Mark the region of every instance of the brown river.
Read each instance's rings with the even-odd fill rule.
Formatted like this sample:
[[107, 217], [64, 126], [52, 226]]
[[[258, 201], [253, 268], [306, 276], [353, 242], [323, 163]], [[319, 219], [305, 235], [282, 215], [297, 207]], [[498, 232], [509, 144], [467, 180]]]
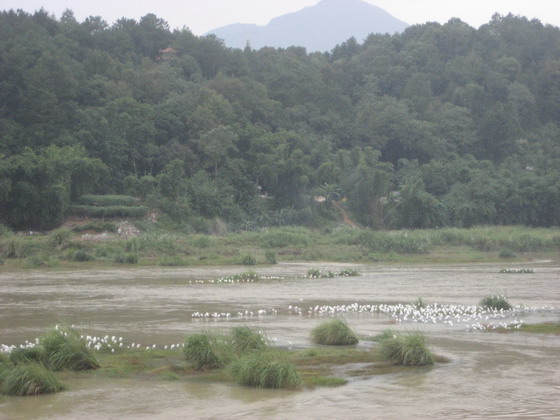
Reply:
[[[34, 397], [0, 397], [0, 419], [165, 419], [194, 418], [419, 419], [560, 418], [560, 335], [513, 332], [505, 334], [483, 332], [472, 326], [516, 322], [534, 323], [560, 320], [560, 262], [541, 261], [518, 267], [533, 267], [535, 274], [502, 274], [498, 264], [392, 266], [388, 265], [354, 265], [362, 276], [310, 279], [303, 277], [310, 267], [337, 270], [351, 266], [332, 264], [281, 264], [254, 269], [260, 274], [275, 277], [248, 284], [217, 284], [212, 281], [223, 276], [243, 271], [243, 267], [103, 269], [84, 270], [0, 271], [0, 344], [13, 345], [31, 341], [56, 324], [73, 325], [86, 335], [123, 337], [124, 342], [160, 347], [182, 342], [187, 334], [215, 328], [222, 330], [239, 325], [261, 328], [278, 347], [310, 348], [309, 331], [331, 315], [318, 313], [314, 308], [326, 305], [347, 308], [340, 316], [360, 335], [375, 335], [390, 327], [403, 331], [423, 330], [433, 351], [450, 359], [450, 363], [368, 378], [353, 378], [343, 387], [295, 391], [258, 390], [230, 384], [189, 381], [137, 380], [82, 377], [65, 379], [69, 391]], [[476, 305], [481, 298], [491, 294], [506, 294], [513, 305], [523, 305], [526, 309], [504, 319], [419, 322], [407, 319], [398, 322], [388, 314], [355, 310], [361, 305], [410, 303], [420, 296], [427, 304], [452, 305]]]

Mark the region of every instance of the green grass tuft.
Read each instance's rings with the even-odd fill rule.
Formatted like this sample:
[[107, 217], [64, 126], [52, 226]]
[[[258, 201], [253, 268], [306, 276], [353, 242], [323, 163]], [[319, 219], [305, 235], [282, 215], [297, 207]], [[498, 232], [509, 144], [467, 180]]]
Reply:
[[354, 332], [349, 328], [345, 322], [339, 319], [335, 319], [326, 322], [313, 329], [311, 333], [311, 338], [314, 343], [326, 345], [354, 345], [358, 343], [358, 338]]
[[274, 360], [270, 354], [261, 352], [245, 356], [232, 362], [228, 368], [229, 373], [235, 381], [242, 385], [260, 388], [287, 389], [296, 389], [301, 388], [302, 382], [298, 373], [294, 365], [288, 362], [278, 361]]
[[60, 370], [64, 369], [77, 370], [87, 370], [99, 368], [99, 363], [92, 350], [86, 347], [86, 342], [79, 337], [78, 333], [74, 330], [53, 329], [45, 334], [39, 342], [44, 349], [44, 362], [46, 366], [53, 370]]
[[483, 298], [480, 302], [480, 306], [488, 309], [501, 310], [508, 310], [512, 309], [512, 306], [504, 295], [492, 295]]
[[28, 396], [62, 391], [66, 388], [60, 381], [56, 375], [41, 364], [37, 363], [29, 363], [25, 364], [19, 364], [11, 368], [0, 371], [0, 391], [2, 394], [16, 396]]
[[431, 351], [427, 348], [424, 335], [420, 332], [413, 332], [404, 335], [394, 331], [386, 331], [381, 338], [380, 351], [385, 359], [395, 364], [405, 366], [416, 366], [429, 365], [434, 363], [434, 357]]
[[41, 363], [44, 359], [44, 352], [43, 348], [39, 346], [36, 346], [32, 348], [20, 348], [12, 350], [8, 356], [10, 361], [15, 365], [25, 363], [34, 362]]
[[246, 326], [234, 327], [231, 332], [232, 336], [232, 343], [235, 350], [239, 353], [244, 354], [246, 353], [263, 351], [267, 349], [267, 340], [259, 333]]
[[214, 335], [210, 333], [200, 333], [189, 335], [186, 340], [184, 350], [184, 354], [187, 361], [191, 363], [197, 371], [203, 368], [212, 369], [224, 368], [232, 359], [234, 355], [233, 345], [227, 341], [225, 337]]

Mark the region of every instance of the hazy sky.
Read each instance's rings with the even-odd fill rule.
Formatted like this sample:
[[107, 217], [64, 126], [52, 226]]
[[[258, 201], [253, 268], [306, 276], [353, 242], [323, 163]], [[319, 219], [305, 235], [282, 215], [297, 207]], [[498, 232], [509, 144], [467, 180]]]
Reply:
[[[305, 7], [317, 4], [319, 0], [163, 0], [156, 1], [140, 0], [0, 0], [0, 9], [21, 9], [32, 12], [42, 7], [59, 17], [66, 8], [73, 10], [77, 19], [82, 22], [86, 17], [100, 15], [110, 24], [121, 17], [125, 17], [137, 19], [149, 13], [153, 13], [167, 21], [171, 28], [187, 27], [198, 36], [209, 30], [232, 23], [252, 23], [264, 25], [276, 16], [301, 10]], [[560, 26], [560, 2], [555, 0], [374, 0], [364, 0], [384, 9], [397, 18], [411, 24], [433, 21], [444, 23], [452, 17], [458, 17], [476, 28], [489, 21], [495, 12], [502, 14], [512, 13], [538, 19], [545, 23]]]

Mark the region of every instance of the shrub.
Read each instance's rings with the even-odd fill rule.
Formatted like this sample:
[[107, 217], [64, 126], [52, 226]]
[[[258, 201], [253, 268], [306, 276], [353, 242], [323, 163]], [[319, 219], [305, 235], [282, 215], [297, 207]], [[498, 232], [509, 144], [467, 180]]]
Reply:
[[3, 256], [7, 258], [22, 258], [26, 257], [30, 255], [31, 251], [26, 245], [25, 241], [20, 238], [10, 238], [2, 244], [3, 252]]
[[74, 261], [81, 262], [92, 261], [95, 259], [92, 255], [85, 251], [81, 250], [78, 250], [71, 254], [71, 260]]
[[508, 310], [512, 309], [512, 306], [504, 295], [490, 295], [492, 296], [487, 296], [483, 298], [480, 302], [480, 306], [481, 306], [487, 309], [500, 310]]
[[434, 360], [432, 352], [427, 348], [424, 336], [421, 332], [414, 332], [403, 335], [397, 332], [389, 331], [383, 335], [381, 340], [380, 351], [386, 360], [390, 361], [395, 364], [405, 366], [419, 366], [433, 364]]
[[235, 350], [239, 353], [244, 353], [262, 351], [267, 348], [267, 343], [265, 338], [258, 332], [253, 330], [246, 326], [241, 326], [233, 328], [232, 333], [232, 343]]
[[200, 333], [188, 336], [185, 342], [184, 353], [186, 360], [191, 363], [196, 370], [204, 368], [212, 369], [225, 367], [233, 358], [233, 349], [231, 345], [224, 337], [218, 336], [208, 333]]
[[254, 256], [250, 255], [246, 255], [242, 257], [241, 262], [242, 265], [256, 265], [257, 263], [256, 259]]
[[268, 250], [267, 252], [266, 250], [265, 256], [266, 262], [269, 264], [277, 264], [277, 254], [274, 252], [270, 250]]
[[24, 266], [27, 268], [35, 268], [48, 265], [46, 259], [39, 255], [31, 255], [25, 259]]
[[280, 230], [276, 230], [264, 233], [259, 237], [260, 245], [265, 248], [279, 248], [291, 246], [308, 246], [310, 243], [309, 235], [302, 233], [296, 232], [292, 232]]
[[499, 258], [509, 259], [512, 258], [517, 258], [517, 254], [516, 254], [512, 251], [509, 249], [505, 248], [501, 250], [499, 254]]
[[53, 329], [45, 334], [40, 340], [40, 344], [44, 349], [44, 359], [45, 363], [50, 369], [57, 370], [67, 369], [74, 370], [86, 370], [99, 368], [99, 364], [91, 349], [86, 346], [86, 342], [79, 337], [78, 333], [74, 330]]
[[63, 391], [65, 387], [53, 372], [49, 371], [46, 367], [38, 363], [28, 363], [26, 364], [19, 364], [11, 368], [8, 368], [0, 372], [0, 390], [2, 394], [17, 396], [28, 396]]
[[81, 204], [91, 206], [132, 206], [136, 204], [136, 199], [130, 196], [122, 195], [83, 195], [77, 200]]
[[387, 253], [394, 252], [400, 254], [417, 254], [428, 253], [431, 245], [430, 238], [414, 235], [407, 231], [391, 232], [382, 232], [366, 231], [359, 234], [356, 239], [357, 244], [361, 246], [365, 249], [371, 252], [376, 252]]
[[113, 261], [116, 263], [123, 264], [137, 264], [138, 262], [138, 257], [136, 254], [130, 253], [126, 253], [128, 254], [117, 254], [113, 257]]
[[56, 230], [52, 232], [50, 238], [53, 245], [57, 250], [61, 250], [65, 248], [71, 235], [71, 231], [67, 229], [62, 228]]
[[236, 382], [242, 385], [260, 388], [287, 389], [296, 389], [301, 387], [302, 383], [298, 373], [294, 365], [290, 363], [273, 360], [269, 354], [265, 353], [254, 353], [233, 361], [228, 368], [230, 374]]
[[77, 205], [72, 205], [69, 209], [70, 213], [78, 216], [82, 216], [102, 218], [122, 217], [129, 218], [139, 218], [144, 216], [148, 213], [148, 208], [143, 206], [99, 206]]
[[311, 338], [314, 343], [328, 345], [355, 345], [359, 341], [355, 333], [349, 328], [345, 322], [339, 319], [336, 319], [326, 322], [313, 329], [311, 332]]
[[175, 267], [176, 266], [188, 266], [189, 264], [190, 263], [186, 260], [178, 256], [174, 256], [176, 257], [166, 257], [159, 262], [158, 265], [163, 266]]
[[11, 235], [12, 233], [11, 229], [5, 225], [1, 223], [0, 224], [0, 237], [7, 236]]
[[117, 227], [114, 223], [106, 222], [98, 222], [89, 222], [82, 225], [76, 226], [72, 228], [72, 231], [77, 232], [91, 231], [100, 232], [117, 232]]
[[197, 248], [208, 248], [211, 244], [210, 238], [207, 236], [200, 236], [198, 237], [193, 239], [192, 242], [192, 246], [196, 247]]

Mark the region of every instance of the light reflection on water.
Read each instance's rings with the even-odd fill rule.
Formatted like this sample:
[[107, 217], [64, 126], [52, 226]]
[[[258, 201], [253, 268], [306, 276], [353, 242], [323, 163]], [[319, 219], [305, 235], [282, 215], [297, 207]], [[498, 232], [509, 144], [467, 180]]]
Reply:
[[[356, 266], [363, 276], [331, 279], [302, 279], [308, 268], [317, 264], [286, 264], [256, 269], [260, 274], [285, 276], [286, 280], [232, 285], [188, 284], [188, 280], [211, 279], [242, 271], [240, 267], [229, 268], [32, 271], [0, 272], [0, 343], [14, 344], [33, 339], [57, 323], [74, 324], [86, 334], [123, 336], [126, 340], [161, 346], [182, 341], [186, 334], [205, 328], [225, 329], [236, 324], [261, 327], [281, 345], [309, 346], [308, 333], [323, 317], [289, 315], [288, 305], [296, 305], [305, 308], [319, 304], [382, 303], [411, 302], [419, 296], [426, 302], [472, 305], [488, 294], [506, 293], [513, 304], [557, 307], [560, 301], [559, 266], [555, 263], [531, 264], [537, 273], [529, 275], [498, 274], [501, 265], [486, 264], [463, 266]], [[463, 325], [395, 324], [387, 316], [351, 313], [343, 316], [360, 335], [376, 334], [389, 327], [404, 330], [420, 329], [425, 332], [435, 352], [450, 357], [452, 363], [367, 379], [352, 380], [347, 386], [333, 389], [323, 388], [298, 392], [256, 390], [216, 383], [113, 380], [105, 378], [66, 378], [70, 390], [59, 394], [28, 398], [0, 397], [0, 418], [194, 418], [429, 418], [560, 418], [560, 359], [558, 355], [560, 337], [548, 335], [467, 332]], [[269, 315], [274, 307], [279, 315], [227, 320], [192, 320], [193, 312], [236, 312], [266, 310]], [[557, 321], [560, 314], [557, 310], [526, 315], [524, 322]], [[319, 268], [336, 270], [347, 265], [327, 264]]]

